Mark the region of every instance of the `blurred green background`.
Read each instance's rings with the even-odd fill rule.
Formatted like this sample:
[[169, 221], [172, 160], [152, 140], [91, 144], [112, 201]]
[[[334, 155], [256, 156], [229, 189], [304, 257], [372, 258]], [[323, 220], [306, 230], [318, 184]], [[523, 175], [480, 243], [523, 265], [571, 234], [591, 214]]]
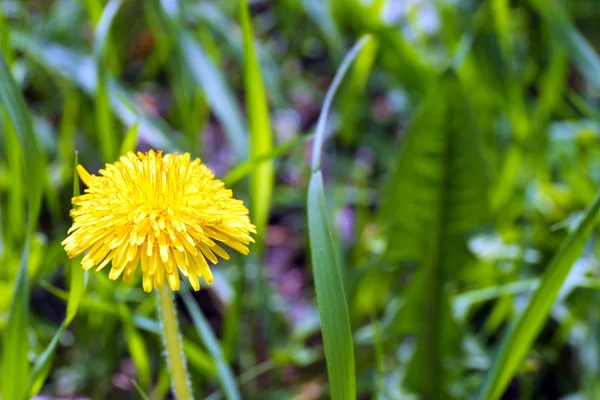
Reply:
[[[171, 398], [153, 295], [143, 293], [139, 276], [133, 285], [108, 280], [106, 272], [83, 274], [77, 260], [69, 261], [60, 245], [69, 227], [75, 156], [92, 173], [131, 149], [188, 152], [204, 161], [248, 206], [259, 234], [248, 258], [237, 256], [214, 267], [215, 284], [193, 294], [183, 291], [177, 302], [185, 350], [196, 397], [214, 399], [446, 399], [600, 399], [600, 295], [597, 187], [600, 179], [600, 4], [595, 0], [265, 0], [243, 1], [134, 0], [0, 0], [0, 333], [0, 398], [10, 400], [26, 396], [103, 399]], [[344, 59], [348, 68], [329, 111], [323, 108], [324, 97]], [[311, 168], [314, 132], [326, 138], [319, 169]], [[367, 33], [356, 54], [348, 52]]]

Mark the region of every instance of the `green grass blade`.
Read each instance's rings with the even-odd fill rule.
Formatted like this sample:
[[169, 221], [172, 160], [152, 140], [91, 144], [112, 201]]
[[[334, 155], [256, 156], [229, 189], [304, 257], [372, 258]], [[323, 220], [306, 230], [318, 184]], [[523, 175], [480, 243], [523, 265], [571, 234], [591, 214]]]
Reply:
[[28, 236], [22, 255], [20, 268], [15, 283], [11, 305], [6, 325], [3, 330], [3, 346], [2, 369], [0, 375], [1, 391], [3, 399], [25, 400], [28, 396], [29, 362], [28, 356], [29, 348], [28, 338], [29, 306], [28, 266], [29, 258], [29, 240]]
[[121, 146], [119, 154], [124, 155], [131, 151], [135, 151], [138, 141], [138, 131], [139, 123], [137, 122], [131, 126], [126, 134]]
[[313, 146], [312, 161], [311, 168], [313, 171], [320, 170], [322, 149], [325, 137], [326, 120], [335, 94], [341, 83], [342, 79], [354, 60], [358, 55], [360, 51], [370, 40], [370, 36], [365, 36], [358, 42], [354, 46], [345, 57], [340, 66], [329, 89], [327, 91], [315, 132], [315, 141]]
[[142, 400], [150, 400], [150, 399], [146, 393], [144, 391], [137, 381], [133, 380], [132, 382], [137, 392]]
[[32, 128], [29, 112], [24, 99], [20, 91], [2, 54], [0, 54], [0, 101], [9, 115], [20, 142], [25, 161], [26, 168], [28, 203], [28, 231], [31, 235], [36, 228], [41, 207], [42, 195], [46, 177], [46, 170], [44, 162], [45, 157], [41, 154], [38, 146], [36, 137]]
[[[254, 45], [253, 31], [247, 2], [242, 0], [240, 16], [243, 33], [244, 53], [244, 74], [246, 101], [248, 112], [248, 119], [250, 134], [250, 158], [255, 159], [270, 153], [273, 147], [273, 141], [266, 95], [259, 64]], [[266, 228], [268, 221], [274, 178], [274, 164], [272, 160], [267, 160], [255, 167], [251, 177], [250, 191], [253, 217], [253, 222], [256, 226], [258, 234], [262, 238], [266, 237]]]
[[215, 114], [225, 129], [225, 132], [234, 151], [239, 160], [243, 160], [247, 158], [247, 139], [245, 133], [243, 118], [231, 89], [227, 84], [225, 79], [221, 72], [217, 69], [198, 41], [194, 39], [187, 33], [183, 32], [179, 41], [184, 57], [191, 71], [193, 77], [198, 84], [203, 87], [207, 99]]
[[548, 316], [561, 288], [567, 277], [573, 265], [583, 250], [587, 240], [596, 224], [598, 211], [600, 210], [600, 191], [593, 203], [586, 211], [584, 216], [578, 223], [576, 227], [563, 242], [543, 274], [539, 286], [523, 312], [515, 318], [503, 340], [495, 357], [491, 368], [484, 382], [478, 398], [482, 400], [490, 400], [499, 399], [526, 356]]
[[231, 186], [239, 181], [252, 172], [256, 166], [267, 160], [273, 159], [285, 155], [300, 145], [312, 139], [315, 135], [309, 134], [294, 138], [281, 145], [275, 147], [269, 152], [259, 157], [253, 158], [241, 164], [239, 164], [227, 173], [222, 179], [226, 186]]
[[196, 82], [204, 91], [208, 102], [224, 129], [230, 143], [238, 159], [244, 161], [247, 157], [247, 141], [243, 118], [235, 97], [224, 76], [215, 65], [199, 41], [194, 38], [191, 33], [185, 30], [179, 20], [180, 16], [179, 4], [175, 1], [170, 2], [160, 2], [169, 21], [170, 32], [178, 46], [189, 71]]
[[[11, 37], [12, 44], [53, 76], [61, 78], [73, 83], [91, 97], [95, 94], [96, 80], [95, 64], [92, 58], [84, 54], [54, 43], [42, 43], [21, 32], [13, 31]], [[139, 121], [139, 131], [143, 131], [145, 140], [155, 148], [170, 152], [181, 151], [175, 139], [181, 136], [178, 132], [173, 130], [164, 120], [146, 115], [136, 103], [137, 93], [128, 89], [121, 83], [113, 79], [109, 79], [110, 101], [113, 112], [125, 126], [130, 126]]]
[[63, 322], [58, 329], [43, 353], [42, 353], [37, 357], [33, 366], [29, 382], [29, 397], [35, 397], [42, 388], [45, 381], [50, 372], [52, 361], [54, 358], [55, 351], [59, 343], [60, 339], [64, 333], [67, 325]]
[[[79, 256], [69, 262], [70, 266], [70, 290], [68, 295], [66, 317], [61, 325], [44, 351], [36, 358], [29, 381], [30, 394], [31, 398], [38, 394], [50, 372], [54, 355], [60, 340], [65, 330], [76, 315], [84, 293], [87, 273], [82, 268], [80, 264], [81, 256]], [[78, 161], [77, 153], [75, 153], [73, 168], [73, 197], [80, 195], [79, 178], [76, 168]]]
[[330, 215], [326, 207], [320, 163], [325, 131], [326, 122], [334, 96], [345, 74], [363, 46], [370, 40], [367, 35], [356, 43], [343, 60], [327, 93], [317, 125], [313, 149], [312, 170], [307, 199], [309, 236], [313, 269], [323, 342], [327, 364], [331, 398], [335, 400], [348, 399], [356, 400], [356, 387], [354, 353], [351, 328], [342, 275], [337, 258], [329, 220]]
[[118, 141], [113, 121], [110, 102], [110, 96], [108, 84], [108, 80], [109, 72], [106, 60], [107, 56], [106, 51], [109, 41], [109, 34], [114, 18], [122, 3], [118, 0], [110, 0], [106, 6], [96, 28], [94, 51], [97, 77], [95, 102], [96, 118], [99, 135], [100, 147], [104, 160], [108, 162], [112, 161], [116, 156]]
[[549, 26], [550, 31], [553, 36], [564, 44], [570, 56], [580, 71], [596, 90], [600, 90], [600, 58], [593, 48], [579, 31], [570, 22], [566, 11], [559, 2], [549, 2], [542, 0], [530, 0], [530, 2], [538, 11]]
[[195, 327], [204, 345], [212, 356], [216, 364], [217, 372], [217, 376], [221, 384], [223, 391], [228, 399], [233, 400], [240, 400], [241, 396], [234, 376], [224, 357], [221, 347], [208, 322], [200, 309], [187, 289], [185, 287], [181, 292], [182, 297], [190, 314]]
[[[67, 305], [65, 324], [67, 326], [71, 323], [77, 312], [85, 290], [87, 274], [80, 265], [81, 256], [75, 258], [70, 261], [70, 290]], [[77, 172], [78, 156], [76, 152], [74, 159], [73, 174], [73, 197], [80, 196], [79, 177]]]
[[151, 384], [151, 365], [148, 350], [143, 338], [139, 331], [135, 326], [132, 314], [125, 303], [119, 303], [119, 310], [124, 329], [125, 337], [128, 350], [136, 370], [139, 381], [144, 388], [150, 388]]
[[356, 393], [354, 351], [349, 316], [341, 272], [336, 255], [335, 247], [329, 223], [330, 215], [326, 208], [321, 171], [317, 171], [312, 174], [309, 186], [308, 197], [308, 216], [309, 236], [314, 277], [324, 346], [331, 394], [331, 398], [335, 400], [348, 399], [356, 399]]

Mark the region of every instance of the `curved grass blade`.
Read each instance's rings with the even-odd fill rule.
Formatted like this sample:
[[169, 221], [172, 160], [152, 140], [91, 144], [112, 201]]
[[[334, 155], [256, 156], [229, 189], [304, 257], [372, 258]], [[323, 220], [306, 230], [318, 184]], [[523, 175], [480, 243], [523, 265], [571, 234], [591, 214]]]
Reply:
[[515, 318], [501, 343], [490, 370], [484, 382], [478, 397], [481, 400], [492, 400], [500, 398], [515, 373], [523, 361], [546, 320], [557, 297], [573, 265], [583, 250], [587, 240], [597, 222], [597, 215], [600, 209], [600, 191], [575, 228], [563, 242], [542, 276], [539, 286], [523, 312]]
[[329, 215], [325, 202], [320, 160], [322, 152], [326, 122], [333, 99], [342, 79], [359, 52], [371, 38], [367, 36], [357, 42], [344, 59], [326, 95], [316, 128], [312, 162], [312, 173], [309, 185], [307, 204], [308, 214], [309, 236], [315, 285], [325, 352], [331, 396], [333, 400], [348, 399], [356, 400], [356, 386], [354, 352], [350, 322], [341, 270], [336, 257], [336, 252], [329, 222]]
[[239, 400], [241, 397], [235, 378], [223, 355], [222, 349], [209, 324], [191, 295], [185, 287], [181, 292], [182, 297], [190, 314], [195, 327], [204, 345], [211, 355], [216, 363], [217, 375], [226, 397], [231, 400]]

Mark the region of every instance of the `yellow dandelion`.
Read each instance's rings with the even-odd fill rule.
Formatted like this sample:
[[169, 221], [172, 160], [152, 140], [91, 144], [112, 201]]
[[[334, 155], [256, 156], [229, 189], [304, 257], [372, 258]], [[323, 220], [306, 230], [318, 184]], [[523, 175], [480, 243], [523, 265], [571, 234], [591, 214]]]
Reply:
[[83, 195], [72, 198], [73, 209], [70, 213], [74, 220], [67, 237], [62, 243], [69, 257], [73, 258], [87, 251], [81, 263], [85, 270], [95, 267], [98, 272], [112, 262], [109, 278], [115, 280], [123, 275], [123, 281], [130, 282], [141, 263], [144, 290], [149, 293], [153, 287], [161, 287], [166, 277], [171, 290], [178, 290], [180, 285], [179, 271], [188, 279], [195, 290], [200, 290], [199, 276], [211, 285], [214, 281], [207, 259], [214, 264], [218, 263], [217, 255], [228, 260], [230, 255], [217, 243], [222, 243], [243, 254], [248, 254], [247, 244], [254, 241], [250, 235], [256, 231], [248, 216], [248, 211], [243, 202], [232, 197], [232, 191], [226, 188], [199, 159], [191, 161], [188, 153], [181, 155], [150, 151], [146, 153], [129, 153], [114, 164], [108, 164], [99, 172], [99, 176], [91, 175], [79, 164], [77, 170], [82, 180], [88, 187]]

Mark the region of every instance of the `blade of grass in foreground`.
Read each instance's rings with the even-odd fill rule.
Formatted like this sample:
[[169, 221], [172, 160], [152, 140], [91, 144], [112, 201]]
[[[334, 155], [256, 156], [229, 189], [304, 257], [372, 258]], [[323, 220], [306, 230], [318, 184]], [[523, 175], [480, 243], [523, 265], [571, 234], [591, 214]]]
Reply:
[[366, 36], [357, 43], [344, 58], [326, 95], [316, 129], [312, 160], [312, 173], [309, 186], [307, 203], [310, 246], [317, 299], [331, 394], [331, 398], [335, 400], [345, 399], [352, 400], [356, 399], [356, 389], [354, 351], [349, 316], [341, 271], [336, 256], [336, 251], [329, 223], [329, 215], [325, 201], [320, 161], [324, 139], [326, 122], [333, 98], [345, 74], [361, 49], [368, 42], [370, 37]]
[[576, 260], [580, 255], [597, 221], [597, 215], [600, 208], [600, 191], [575, 228], [563, 242], [543, 274], [540, 284], [524, 311], [515, 318], [503, 340], [495, 357], [491, 368], [484, 382], [478, 398], [482, 400], [492, 400], [499, 399], [524, 359], [547, 318], [563, 284]]
[[3, 346], [2, 369], [0, 375], [2, 386], [2, 398], [7, 399], [24, 400], [28, 394], [29, 363], [28, 356], [29, 349], [28, 338], [29, 304], [28, 268], [29, 258], [29, 244], [36, 229], [41, 207], [42, 194], [46, 176], [44, 157], [39, 150], [36, 138], [33, 132], [29, 113], [25, 102], [20, 91], [2, 54], [0, 54], [0, 100], [10, 118], [15, 129], [19, 140], [25, 161], [26, 168], [28, 201], [28, 223], [27, 236], [21, 259], [21, 263], [15, 282], [11, 305], [6, 325], [3, 331]]
[[226, 397], [231, 400], [239, 400], [241, 397], [233, 374], [223, 355], [223, 353], [218, 341], [202, 312], [187, 289], [186, 287], [181, 291], [181, 295], [188, 309], [197, 332], [206, 348], [212, 356], [216, 364], [217, 372], [217, 376], [220, 382]]
[[[50, 372], [54, 355], [60, 339], [68, 326], [75, 316], [79, 308], [85, 289], [87, 273], [83, 269], [80, 264], [81, 256], [72, 259], [68, 264], [70, 265], [70, 290], [68, 295], [66, 317], [61, 325], [44, 351], [39, 355], [35, 361], [29, 381], [29, 393], [30, 397], [35, 397], [42, 388], [44, 383]], [[79, 178], [77, 172], [78, 156], [75, 152], [73, 171], [73, 197], [80, 195]]]
[[22, 256], [20, 268], [16, 280], [9, 314], [7, 323], [2, 332], [3, 336], [3, 351], [1, 377], [2, 388], [1, 393], [3, 399], [26, 400], [28, 392], [29, 362], [28, 357], [29, 348], [28, 341], [29, 303], [28, 269], [29, 253], [29, 242], [30, 238], [28, 235]]

